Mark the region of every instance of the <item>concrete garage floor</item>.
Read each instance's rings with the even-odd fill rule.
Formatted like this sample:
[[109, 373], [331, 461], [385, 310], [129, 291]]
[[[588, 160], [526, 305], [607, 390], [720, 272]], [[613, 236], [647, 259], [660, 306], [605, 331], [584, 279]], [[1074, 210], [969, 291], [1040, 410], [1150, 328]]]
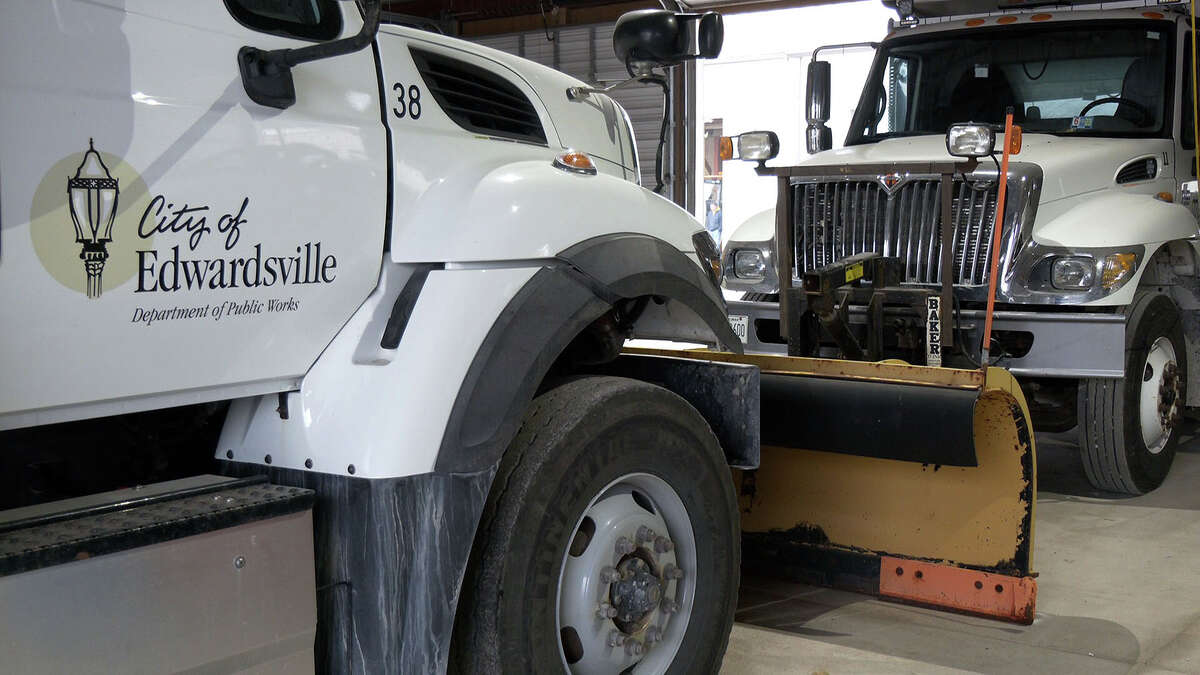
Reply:
[[795, 673], [1089, 673], [1200, 673], [1200, 482], [1200, 431], [1193, 424], [1186, 431], [1170, 477], [1158, 491], [1144, 497], [1124, 498], [1094, 491], [1083, 476], [1074, 434], [1038, 435], [1039, 486], [1035, 528], [1034, 569], [1040, 573], [1037, 612], [1033, 625], [1022, 626], [880, 601], [868, 596], [800, 584], [757, 578], [743, 578], [736, 621], [722, 671], [724, 675]]

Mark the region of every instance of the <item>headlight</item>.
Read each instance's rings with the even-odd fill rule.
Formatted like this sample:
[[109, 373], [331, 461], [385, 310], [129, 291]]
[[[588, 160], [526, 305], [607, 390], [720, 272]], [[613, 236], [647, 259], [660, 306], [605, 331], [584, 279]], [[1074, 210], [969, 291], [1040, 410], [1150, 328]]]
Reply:
[[1075, 257], [1062, 257], [1055, 259], [1052, 266], [1051, 283], [1056, 288], [1064, 290], [1088, 290], [1094, 285], [1096, 278], [1096, 265], [1094, 259], [1087, 257], [1077, 256]]
[[692, 239], [695, 250], [708, 276], [719, 291], [721, 284], [721, 254], [712, 237], [707, 230], [701, 230], [693, 235]]
[[755, 131], [746, 132], [734, 137], [720, 137], [720, 155], [722, 160], [737, 159], [762, 163], [777, 156], [780, 148], [778, 136], [774, 131]]
[[989, 125], [979, 124], [955, 124], [948, 130], [946, 143], [949, 154], [958, 157], [983, 157], [991, 155], [995, 146], [995, 133]]
[[1005, 302], [1062, 305], [1078, 305], [1103, 299], [1116, 293], [1134, 281], [1145, 260], [1145, 247], [1140, 245], [1076, 248], [1046, 246], [1030, 242], [1020, 250], [1011, 268], [1001, 276], [1001, 283], [997, 290], [997, 299]]
[[737, 278], [755, 282], [764, 280], [766, 275], [766, 261], [761, 251], [756, 249], [742, 249], [734, 252], [734, 258], [733, 273]]
[[1101, 267], [1101, 285], [1107, 290], [1112, 290], [1123, 285], [1136, 270], [1137, 255], [1133, 253], [1117, 253], [1106, 256]]
[[724, 248], [722, 261], [723, 271], [723, 288], [728, 291], [773, 294], [779, 292], [779, 284], [775, 267], [773, 239], [764, 241], [729, 241]]
[[748, 161], [764, 161], [772, 159], [779, 154], [779, 141], [777, 135], [771, 131], [744, 132], [737, 137], [738, 151], [740, 159]]

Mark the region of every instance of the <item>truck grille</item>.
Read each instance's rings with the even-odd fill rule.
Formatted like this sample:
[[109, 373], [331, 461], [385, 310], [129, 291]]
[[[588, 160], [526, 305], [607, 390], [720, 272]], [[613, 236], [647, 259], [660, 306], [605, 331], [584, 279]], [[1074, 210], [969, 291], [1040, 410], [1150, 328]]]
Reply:
[[[889, 196], [879, 180], [871, 178], [818, 182], [801, 182], [793, 185], [795, 241], [794, 271], [799, 279], [805, 273], [858, 253], [875, 252], [902, 260], [904, 282], [930, 284], [941, 283], [941, 212], [940, 181], [936, 177], [911, 179], [901, 185]], [[988, 262], [992, 241], [998, 188], [995, 182], [982, 189], [975, 189], [960, 177], [953, 180], [952, 211], [954, 284], [981, 285], [988, 281]]]

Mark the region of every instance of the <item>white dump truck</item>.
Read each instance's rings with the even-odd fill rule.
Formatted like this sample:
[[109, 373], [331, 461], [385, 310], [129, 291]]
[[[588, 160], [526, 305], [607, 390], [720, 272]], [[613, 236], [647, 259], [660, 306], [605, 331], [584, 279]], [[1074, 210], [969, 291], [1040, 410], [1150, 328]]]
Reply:
[[[754, 467], [758, 436], [724, 431], [702, 403], [649, 382], [671, 381], [672, 358], [649, 360], [641, 380], [604, 373], [628, 336], [665, 337], [737, 348], [719, 292], [718, 253], [699, 223], [673, 204], [637, 184], [638, 162], [627, 116], [607, 95], [560, 73], [471, 43], [380, 20], [379, 2], [69, 0], [2, 4], [0, 17], [0, 670], [7, 672], [327, 672], [336, 673], [523, 672], [716, 672], [732, 625], [739, 561], [738, 513], [728, 466]], [[653, 10], [628, 16], [615, 31], [620, 54], [642, 80], [661, 76], [661, 68], [719, 51], [720, 17]], [[743, 424], [756, 425], [757, 400], [750, 395], [720, 404]], [[758, 371], [713, 364], [690, 368], [689, 383]]]
[[[880, 43], [849, 130], [843, 148], [832, 150], [829, 117], [830, 63], [815, 52], [807, 83], [808, 159], [786, 176], [778, 207], [751, 218], [733, 233], [724, 250], [724, 286], [747, 295], [730, 305], [731, 318], [750, 351], [843, 355], [874, 340], [874, 357], [898, 356], [922, 363], [931, 349], [924, 310], [902, 292], [936, 288], [949, 277], [954, 291], [943, 303], [943, 365], [973, 367], [979, 359], [995, 227], [1001, 227], [994, 330], [989, 349], [994, 361], [1020, 378], [1038, 429], [1064, 431], [1078, 426], [1084, 471], [1097, 489], [1137, 494], [1157, 488], [1172, 464], [1184, 407], [1200, 403], [1200, 291], [1193, 39], [1185, 4], [1155, 3], [1121, 9], [1024, 7], [1038, 2], [899, 1], [899, 16]], [[873, 311], [867, 279], [836, 290], [819, 322], [811, 305], [796, 306], [798, 336], [780, 324], [779, 279], [797, 284], [863, 254], [895, 261], [897, 295], [881, 295], [880, 312]], [[1008, 110], [1023, 131], [1023, 148], [1011, 158], [1002, 223], [995, 222], [1002, 126]], [[769, 133], [746, 136], [748, 159], [772, 157]], [[975, 158], [943, 184], [932, 165], [957, 158]], [[776, 233], [787, 232], [792, 248], [780, 252]], [[948, 196], [949, 220], [940, 209]]]

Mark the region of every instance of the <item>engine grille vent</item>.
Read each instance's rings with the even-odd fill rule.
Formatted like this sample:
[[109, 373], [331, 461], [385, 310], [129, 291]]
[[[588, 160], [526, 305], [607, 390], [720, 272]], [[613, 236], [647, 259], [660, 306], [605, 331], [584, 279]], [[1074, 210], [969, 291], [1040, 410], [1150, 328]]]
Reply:
[[1118, 172], [1116, 178], [1116, 184], [1123, 184], [1149, 180], [1155, 178], [1157, 174], [1157, 161], [1153, 158], [1143, 158], [1131, 162], [1122, 167]]
[[[889, 196], [877, 180], [842, 180], [793, 184], [795, 243], [794, 273], [796, 277], [855, 254], [869, 252], [900, 258], [903, 265], [903, 281], [928, 284], [941, 283], [941, 216], [939, 179], [911, 179]], [[978, 189], [957, 177], [952, 184], [952, 228], [953, 284], [978, 285], [987, 283], [998, 188], [994, 183]]]
[[546, 144], [546, 136], [537, 112], [528, 98], [514, 85], [498, 74], [464, 62], [429, 52], [413, 49], [410, 53], [428, 89], [444, 112], [454, 121], [467, 130], [488, 135], [542, 144]]

